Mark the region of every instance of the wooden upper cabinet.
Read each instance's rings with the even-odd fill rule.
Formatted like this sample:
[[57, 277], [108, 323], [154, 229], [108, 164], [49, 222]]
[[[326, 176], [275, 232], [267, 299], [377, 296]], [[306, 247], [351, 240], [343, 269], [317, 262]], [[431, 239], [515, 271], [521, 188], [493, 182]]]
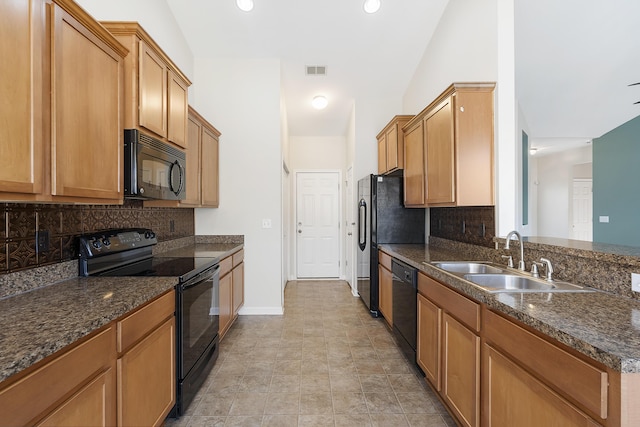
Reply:
[[424, 125], [421, 119], [403, 131], [404, 135], [404, 163], [405, 167], [403, 176], [404, 184], [404, 203], [406, 207], [422, 207], [425, 203], [425, 187], [426, 183], [424, 153]]
[[404, 136], [402, 132], [402, 127], [414, 116], [405, 115], [394, 117], [377, 136], [378, 144], [378, 174], [386, 174], [394, 172], [404, 167]]
[[0, 199], [17, 198], [16, 194], [35, 195], [42, 192], [43, 187], [44, 115], [44, 89], [46, 70], [43, 61], [45, 57], [45, 29], [42, 24], [45, 15], [44, 0], [0, 2], [0, 15], [3, 21], [0, 27], [0, 56], [5, 59], [0, 62], [0, 121]]
[[123, 78], [123, 63], [121, 54], [106, 44], [60, 6], [52, 5], [52, 54], [54, 71], [52, 81], [52, 116], [53, 124], [51, 160], [52, 195], [85, 198], [95, 198], [121, 202], [123, 197], [122, 171], [123, 167], [123, 128], [121, 120], [121, 98]]
[[194, 116], [191, 113], [188, 118], [187, 133], [187, 138], [188, 144], [186, 152], [186, 185], [185, 198], [179, 203], [186, 205], [199, 205], [201, 188], [200, 177], [200, 150], [201, 144], [202, 126], [199, 120]]
[[0, 51], [4, 58], [12, 58], [0, 64], [0, 89], [3, 95], [0, 104], [0, 201], [31, 201], [83, 203], [123, 203], [122, 177], [122, 115], [123, 59], [129, 52], [115, 38], [75, 3], [70, 0], [31, 0], [22, 2], [13, 1], [0, 3], [0, 13], [4, 22], [0, 29], [0, 37], [7, 42], [0, 43]]
[[202, 206], [215, 207], [219, 207], [219, 139], [220, 133], [213, 129], [204, 126], [202, 135], [201, 166], [201, 182]]
[[192, 84], [189, 80], [137, 22], [101, 22], [114, 36], [130, 50], [130, 54], [125, 58], [125, 111], [124, 128], [129, 129], [139, 129], [165, 142], [170, 142], [181, 148], [187, 148], [188, 87]]
[[159, 56], [142, 40], [139, 43], [140, 48], [139, 71], [139, 76], [138, 80], [140, 86], [139, 125], [153, 132], [158, 136], [163, 137], [167, 137], [167, 94], [168, 90], [167, 81], [168, 68]]
[[[494, 130], [493, 97], [494, 83], [454, 83], [427, 107], [404, 126], [405, 152], [405, 206], [414, 207], [439, 206], [494, 206]], [[422, 167], [418, 163], [419, 159], [415, 158], [418, 151], [417, 146], [421, 141], [423, 152]], [[420, 142], [418, 132], [419, 127], [422, 131]], [[423, 195], [419, 196], [420, 186], [422, 186]], [[413, 147], [410, 152], [407, 147], [410, 143]]]

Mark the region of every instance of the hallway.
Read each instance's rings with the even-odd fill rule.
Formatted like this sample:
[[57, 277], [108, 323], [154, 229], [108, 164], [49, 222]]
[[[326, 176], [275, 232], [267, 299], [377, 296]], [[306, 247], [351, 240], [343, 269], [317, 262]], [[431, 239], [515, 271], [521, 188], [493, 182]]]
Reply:
[[177, 420], [168, 419], [165, 426], [278, 426], [415, 426], [442, 427], [455, 426], [454, 422], [421, 377], [417, 376], [400, 353], [382, 319], [372, 318], [359, 298], [353, 297], [345, 281], [290, 281], [285, 290], [285, 314], [281, 316], [240, 316], [221, 343], [219, 359], [186, 415]]

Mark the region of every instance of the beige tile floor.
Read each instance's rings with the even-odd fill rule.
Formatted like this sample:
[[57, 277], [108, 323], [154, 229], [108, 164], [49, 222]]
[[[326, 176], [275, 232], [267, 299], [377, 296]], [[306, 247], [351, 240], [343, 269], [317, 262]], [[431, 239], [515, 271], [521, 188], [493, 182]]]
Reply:
[[219, 358], [207, 380], [184, 416], [166, 421], [166, 426], [279, 426], [414, 426], [447, 427], [456, 425], [435, 395], [400, 353], [382, 319], [373, 319], [359, 298], [353, 297], [347, 283], [342, 281], [293, 281], [288, 283], [285, 292], [285, 312], [283, 316], [240, 316], [220, 344]]

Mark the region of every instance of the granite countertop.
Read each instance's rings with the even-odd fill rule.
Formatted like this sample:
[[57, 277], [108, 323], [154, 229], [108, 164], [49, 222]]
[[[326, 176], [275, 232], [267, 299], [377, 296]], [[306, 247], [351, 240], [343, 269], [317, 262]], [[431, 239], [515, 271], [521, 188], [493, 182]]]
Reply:
[[[50, 271], [43, 269], [26, 276], [36, 277], [38, 282], [51, 284], [0, 299], [0, 382], [23, 370], [133, 310], [137, 307], [174, 288], [178, 281], [178, 277], [75, 277], [66, 279], [57, 275], [57, 270]], [[153, 256], [172, 257], [205, 257], [222, 259], [243, 248], [243, 243], [199, 243], [191, 241], [184, 246], [156, 253]], [[77, 263], [69, 262], [73, 268], [77, 275]]]
[[487, 293], [458, 276], [444, 271], [429, 264], [433, 261], [456, 260], [483, 260], [464, 257], [454, 252], [424, 245], [383, 244], [379, 247], [394, 257], [410, 265], [494, 310], [515, 318], [525, 324], [557, 340], [616, 371], [624, 373], [640, 373], [640, 302], [605, 292], [576, 293]]

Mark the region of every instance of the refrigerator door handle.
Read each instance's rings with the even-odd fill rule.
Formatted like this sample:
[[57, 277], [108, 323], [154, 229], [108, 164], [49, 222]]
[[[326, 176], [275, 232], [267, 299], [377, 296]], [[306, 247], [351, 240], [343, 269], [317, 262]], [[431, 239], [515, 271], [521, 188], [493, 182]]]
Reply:
[[366, 233], [367, 229], [366, 225], [367, 211], [367, 207], [365, 199], [360, 199], [358, 207], [359, 213], [358, 217], [359, 221], [358, 232], [358, 242], [360, 250], [364, 251], [366, 247], [367, 241]]

